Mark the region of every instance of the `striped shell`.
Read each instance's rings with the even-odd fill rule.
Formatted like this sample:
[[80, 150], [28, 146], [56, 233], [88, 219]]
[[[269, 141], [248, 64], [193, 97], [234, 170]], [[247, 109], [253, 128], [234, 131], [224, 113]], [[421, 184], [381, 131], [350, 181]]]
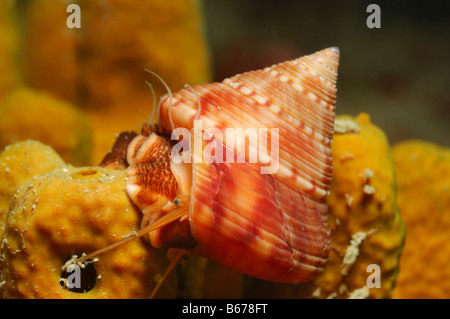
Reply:
[[[337, 48], [329, 48], [295, 60], [285, 62], [260, 70], [239, 74], [220, 83], [204, 84], [184, 89], [161, 101], [159, 112], [160, 135], [166, 136], [166, 144], [161, 145], [163, 137], [153, 133], [136, 137], [128, 148], [129, 177], [127, 190], [131, 198], [142, 211], [148, 210], [160, 216], [174, 209], [174, 196], [184, 194], [188, 199], [186, 216], [172, 224], [172, 230], [163, 231], [174, 237], [178, 231], [182, 240], [192, 235], [196, 253], [247, 274], [270, 281], [293, 283], [309, 281], [319, 274], [326, 266], [330, 245], [326, 198], [332, 176], [332, 162], [331, 145], [334, 121], [334, 110], [339, 52]], [[232, 162], [207, 161], [203, 152], [189, 164], [179, 168], [170, 161], [168, 151], [177, 141], [168, 142], [167, 136], [176, 128], [194, 129], [196, 119], [202, 126], [203, 132], [214, 130], [222, 132], [207, 142], [213, 145], [215, 154], [220, 150], [223, 158], [234, 158]], [[265, 128], [265, 144], [247, 135], [239, 135], [234, 146], [226, 137], [226, 128], [255, 129]], [[163, 235], [153, 233], [153, 242], [157, 246], [167, 244]], [[155, 165], [154, 154], [164, 154], [164, 166]], [[261, 173], [273, 164], [275, 158], [278, 165], [269, 173]], [[276, 154], [268, 164], [263, 154]], [[259, 154], [256, 161], [250, 158], [251, 149]], [[201, 151], [208, 145], [203, 139]], [[195, 148], [195, 142], [193, 137], [191, 148]], [[188, 236], [182, 229], [189, 231]]]

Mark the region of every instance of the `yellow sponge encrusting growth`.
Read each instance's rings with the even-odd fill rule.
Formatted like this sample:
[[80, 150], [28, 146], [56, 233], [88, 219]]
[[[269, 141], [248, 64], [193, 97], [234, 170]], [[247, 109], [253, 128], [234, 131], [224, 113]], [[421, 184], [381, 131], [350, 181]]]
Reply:
[[449, 240], [450, 218], [450, 149], [430, 142], [418, 140], [408, 140], [394, 146], [393, 150], [395, 167], [398, 184], [398, 203], [407, 231], [405, 245], [400, 262], [400, 269], [397, 286], [394, 290], [393, 298], [450, 298], [450, 266], [449, 262], [450, 250]]
[[[26, 83], [35, 89], [52, 94], [57, 97], [76, 104], [80, 87], [76, 80], [82, 71], [78, 60], [81, 52], [77, 49], [83, 29], [71, 28], [67, 27], [67, 20], [70, 13], [66, 12], [70, 1], [63, 1], [31, 0], [22, 3], [21, 7], [23, 11], [17, 10], [24, 15], [20, 21], [23, 40], [23, 72]], [[80, 2], [74, 0], [74, 4]]]
[[330, 189], [331, 193], [327, 200], [329, 207], [329, 220], [332, 233], [332, 250], [329, 257], [329, 261], [324, 273], [309, 286], [314, 288], [314, 294], [310, 297], [363, 298], [389, 298], [395, 286], [399, 261], [404, 242], [405, 230], [396, 201], [396, 182], [390, 145], [383, 131], [371, 122], [368, 114], [362, 113], [357, 117], [337, 116], [333, 144], [333, 179]]
[[94, 152], [90, 163], [97, 166], [113, 144], [117, 133], [139, 128], [144, 121], [148, 121], [153, 109], [153, 95], [146, 82], [150, 82], [155, 92], [156, 106], [160, 98], [168, 92], [158, 78], [150, 74], [146, 70], [154, 72], [166, 82], [172, 92], [182, 89], [185, 84], [193, 85], [209, 82], [211, 78], [210, 56], [205, 34], [201, 4], [199, 0], [163, 0], [141, 1], [106, 0], [102, 1], [84, 0], [77, 1], [81, 9], [81, 28], [67, 28], [66, 21], [69, 15], [66, 11], [68, 3], [62, 0], [29, 0], [24, 7], [26, 12], [23, 23], [24, 35], [25, 77], [31, 86], [54, 94], [82, 107], [88, 113], [93, 124], [93, 138]]
[[83, 112], [69, 103], [56, 98], [48, 94], [37, 91], [27, 88], [21, 88], [14, 91], [4, 98], [0, 104], [0, 148], [23, 140], [32, 139], [40, 141], [45, 144], [50, 146], [68, 163], [75, 165], [88, 165], [90, 160], [92, 137], [92, 128], [89, 120]]
[[47, 173], [57, 168], [60, 168], [66, 165], [59, 155], [50, 147], [37, 141], [27, 140], [7, 146], [0, 155], [0, 238], [2, 238], [4, 231], [7, 213], [18, 187], [35, 176]]
[[18, 66], [18, 61], [15, 59], [20, 51], [18, 48], [18, 31], [15, 24], [14, 17], [13, 5], [11, 1], [4, 1], [0, 1], [0, 75], [0, 98], [1, 98], [16, 88], [20, 82], [20, 74]]
[[[99, 256], [97, 261], [92, 264], [95, 270], [91, 290], [84, 292], [75, 292], [61, 285], [62, 267], [71, 256], [91, 252], [104, 247], [134, 233], [139, 229], [141, 214], [129, 200], [125, 191], [126, 176], [124, 171], [109, 170], [98, 167], [64, 167], [46, 174], [37, 176], [21, 186], [11, 205], [2, 244], [0, 271], [3, 298], [148, 298], [153, 288], [168, 264], [166, 251], [162, 249], [152, 249], [140, 238]], [[174, 281], [168, 281], [155, 297], [173, 297], [175, 293]], [[83, 270], [79, 274], [83, 283]], [[72, 284], [78, 283], [73, 279]]]

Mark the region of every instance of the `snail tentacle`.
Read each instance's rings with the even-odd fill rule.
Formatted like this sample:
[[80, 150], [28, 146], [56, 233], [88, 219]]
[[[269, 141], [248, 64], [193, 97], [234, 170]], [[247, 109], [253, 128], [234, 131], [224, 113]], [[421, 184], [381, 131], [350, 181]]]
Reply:
[[148, 119], [148, 124], [152, 124], [154, 121], [156, 114], [156, 108], [157, 110], [156, 102], [156, 98], [155, 91], [151, 83], [147, 81], [145, 81], [146, 85], [148, 86], [151, 91], [153, 100], [152, 108], [152, 112], [149, 121]]
[[[146, 69], [144, 70], [156, 77], [157, 77], [167, 90], [170, 102], [169, 103], [170, 106], [169, 119], [171, 126], [172, 130], [176, 129], [175, 128], [174, 123], [172, 117], [173, 99], [173, 95], [167, 83], [157, 74], [156, 73]], [[160, 110], [162, 102], [163, 99], [162, 98], [157, 109], [157, 117], [159, 120], [160, 114]]]

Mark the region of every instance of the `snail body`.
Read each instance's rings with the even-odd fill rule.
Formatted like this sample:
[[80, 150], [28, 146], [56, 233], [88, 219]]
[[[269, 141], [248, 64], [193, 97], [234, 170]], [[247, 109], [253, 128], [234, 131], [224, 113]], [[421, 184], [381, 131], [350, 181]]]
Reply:
[[[338, 48], [330, 48], [294, 60], [285, 62], [260, 70], [239, 74], [220, 83], [204, 84], [185, 88], [160, 100], [158, 125], [148, 124], [127, 146], [125, 165], [128, 177], [126, 189], [131, 199], [143, 213], [142, 230], [165, 218], [167, 222], [149, 232], [151, 245], [191, 249], [198, 254], [252, 276], [270, 281], [290, 283], [306, 282], [316, 277], [325, 268], [331, 244], [326, 201], [332, 176], [331, 140], [333, 134], [337, 71], [339, 55]], [[230, 140], [229, 130], [234, 129], [235, 133]]]

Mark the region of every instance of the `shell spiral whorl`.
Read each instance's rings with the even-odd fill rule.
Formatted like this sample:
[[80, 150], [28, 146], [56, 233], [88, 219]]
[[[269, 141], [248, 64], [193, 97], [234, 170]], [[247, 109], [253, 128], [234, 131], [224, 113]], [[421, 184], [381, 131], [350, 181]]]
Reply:
[[[203, 137], [208, 131], [218, 133], [206, 140], [200, 141], [202, 151], [213, 145], [214, 153], [235, 161], [208, 161], [204, 152], [185, 169], [189, 176], [187, 185], [179, 185], [178, 194], [180, 189], [189, 189], [188, 217], [191, 234], [197, 243], [197, 252], [203, 256], [252, 276], [272, 281], [293, 283], [309, 281], [322, 271], [327, 261], [330, 244], [326, 199], [332, 176], [332, 163], [331, 144], [333, 131], [337, 73], [339, 54], [338, 48], [329, 48], [304, 57], [274, 65], [261, 70], [238, 74], [219, 83], [204, 84], [184, 89], [161, 101], [159, 113], [159, 122], [162, 133], [169, 135], [175, 128], [196, 129], [196, 123], [201, 123]], [[228, 128], [241, 129], [245, 134], [237, 134], [231, 144], [226, 134]], [[252, 128], [265, 130], [256, 138], [249, 133]], [[271, 174], [262, 174], [262, 169], [275, 166]], [[132, 199], [138, 197], [139, 189], [129, 186], [135, 191], [130, 195]], [[257, 151], [256, 161], [251, 158], [251, 151]], [[264, 154], [277, 155], [268, 161]], [[191, 138], [191, 149], [195, 148], [196, 140]], [[182, 184], [187, 182], [183, 178], [176, 181]], [[143, 192], [146, 185], [138, 185]]]

